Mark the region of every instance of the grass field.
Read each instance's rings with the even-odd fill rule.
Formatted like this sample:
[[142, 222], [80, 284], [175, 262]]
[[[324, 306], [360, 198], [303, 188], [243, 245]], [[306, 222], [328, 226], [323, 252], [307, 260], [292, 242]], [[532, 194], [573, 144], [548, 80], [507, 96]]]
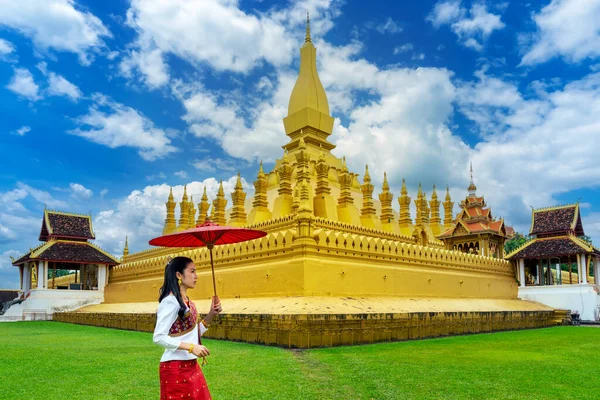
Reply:
[[[558, 398], [597, 399], [600, 395], [600, 329], [585, 327], [558, 327], [544, 329], [453, 337], [427, 340], [300, 351], [212, 340], [205, 341], [212, 353], [204, 372], [214, 399], [430, 399], [437, 398], [464, 399], [541, 399]], [[162, 350], [151, 342], [151, 334], [48, 322], [0, 323], [0, 399], [158, 399], [158, 363]]]

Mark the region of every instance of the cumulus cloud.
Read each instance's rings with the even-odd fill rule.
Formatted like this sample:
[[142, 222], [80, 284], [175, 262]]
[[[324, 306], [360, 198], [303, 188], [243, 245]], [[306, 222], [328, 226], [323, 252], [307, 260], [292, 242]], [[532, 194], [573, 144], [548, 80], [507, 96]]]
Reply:
[[[195, 66], [206, 65], [217, 71], [230, 71], [238, 73], [246, 73], [265, 62], [280, 68], [289, 64], [301, 38], [289, 34], [288, 27], [295, 27], [305, 24], [306, 10], [312, 14], [311, 27], [314, 33], [323, 33], [332, 28], [331, 17], [338, 14], [338, 0], [320, 0], [307, 3], [297, 2], [288, 7], [254, 15], [240, 9], [237, 2], [226, 0], [211, 1], [205, 0], [191, 2], [184, 0], [133, 0], [128, 10], [126, 23], [137, 32], [137, 38], [120, 66], [121, 73], [130, 78], [139, 71], [142, 80], [151, 88], [160, 87], [169, 81], [169, 70], [164, 60], [166, 55], [175, 55]], [[392, 24], [385, 29], [393, 29]]]
[[426, 19], [431, 22], [434, 27], [438, 28], [444, 25], [450, 25], [451, 30], [457, 35], [461, 43], [465, 46], [480, 51], [483, 49], [482, 42], [486, 40], [493, 31], [502, 29], [506, 26], [501, 20], [500, 16], [489, 12], [486, 5], [482, 3], [474, 3], [468, 11], [461, 5], [461, 1], [438, 1]]
[[48, 89], [48, 94], [55, 96], [65, 96], [69, 98], [74, 101], [76, 101], [83, 95], [78, 87], [67, 80], [63, 77], [54, 73], [50, 72], [49, 74], [48, 81], [49, 86]]
[[83, 185], [76, 183], [70, 183], [71, 196], [78, 199], [86, 200], [90, 199], [93, 195], [93, 192], [89, 189], [85, 188]]
[[532, 65], [544, 62], [554, 57], [561, 57], [568, 62], [578, 62], [587, 58], [597, 58], [600, 54], [600, 2], [593, 0], [554, 0], [538, 12], [533, 14], [532, 18], [538, 30], [532, 35], [521, 35], [524, 53], [521, 65]]
[[10, 42], [4, 39], [0, 39], [0, 59], [4, 59], [7, 56], [12, 54], [15, 50], [15, 45]]
[[6, 88], [19, 95], [31, 101], [38, 101], [41, 97], [39, 94], [39, 86], [35, 82], [33, 76], [29, 70], [25, 68], [14, 68], [14, 74]]
[[8, 0], [0, 0], [0, 25], [13, 29], [30, 38], [36, 47], [42, 51], [52, 50], [71, 52], [77, 54], [82, 64], [87, 65], [91, 62], [93, 52], [105, 46], [103, 39], [111, 36], [110, 32], [98, 17], [88, 11], [84, 11], [77, 7], [74, 0], [30, 0], [23, 2]]
[[135, 109], [113, 101], [102, 95], [97, 94], [93, 95], [94, 103], [89, 107], [88, 114], [79, 117], [75, 120], [79, 127], [68, 133], [83, 137], [93, 142], [113, 148], [122, 147], [130, 147], [138, 149], [138, 153], [144, 160], [151, 161], [164, 157], [178, 150], [171, 143], [166, 131], [156, 127], [152, 121]]

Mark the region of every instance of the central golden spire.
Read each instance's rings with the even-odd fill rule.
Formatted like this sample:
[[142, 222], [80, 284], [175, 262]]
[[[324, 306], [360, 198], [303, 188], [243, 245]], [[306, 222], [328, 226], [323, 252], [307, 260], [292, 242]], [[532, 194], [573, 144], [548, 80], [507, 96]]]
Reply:
[[[316, 60], [316, 49], [312, 42], [309, 17], [307, 12], [305, 41], [300, 50], [300, 67], [298, 76], [290, 97], [288, 108], [288, 115], [284, 120], [286, 134], [291, 137], [294, 142], [294, 146], [289, 146], [288, 150], [292, 150], [297, 144], [299, 136], [314, 136], [315, 140], [305, 139], [308, 144], [321, 145], [326, 150], [331, 150], [334, 146], [323, 139], [323, 133], [327, 136], [331, 134], [334, 120], [329, 114], [329, 106], [325, 90], [318, 76]], [[315, 139], [320, 136], [321, 140]]]

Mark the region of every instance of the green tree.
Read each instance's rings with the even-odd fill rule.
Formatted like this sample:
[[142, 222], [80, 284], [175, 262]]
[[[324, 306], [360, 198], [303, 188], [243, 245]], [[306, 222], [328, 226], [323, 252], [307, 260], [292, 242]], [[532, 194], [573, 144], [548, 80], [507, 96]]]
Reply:
[[506, 241], [504, 247], [505, 254], [509, 254], [510, 253], [521, 246], [529, 240], [532, 238], [530, 236], [521, 234], [522, 233], [515, 232], [515, 235], [511, 239]]

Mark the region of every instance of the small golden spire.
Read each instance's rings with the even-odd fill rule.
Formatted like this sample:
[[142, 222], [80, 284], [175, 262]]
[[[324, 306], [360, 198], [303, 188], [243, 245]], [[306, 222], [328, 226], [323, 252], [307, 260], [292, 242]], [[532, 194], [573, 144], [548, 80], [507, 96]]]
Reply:
[[126, 234], [125, 247], [124, 245], [123, 255], [123, 259], [129, 255], [128, 241], [128, 237]]
[[384, 178], [382, 188], [385, 191], [389, 191], [389, 185], [387, 179], [387, 174], [388, 173], [384, 172]]
[[311, 38], [310, 27], [310, 20], [308, 11], [307, 10], [306, 28], [306, 33], [305, 42], [312, 42]]

